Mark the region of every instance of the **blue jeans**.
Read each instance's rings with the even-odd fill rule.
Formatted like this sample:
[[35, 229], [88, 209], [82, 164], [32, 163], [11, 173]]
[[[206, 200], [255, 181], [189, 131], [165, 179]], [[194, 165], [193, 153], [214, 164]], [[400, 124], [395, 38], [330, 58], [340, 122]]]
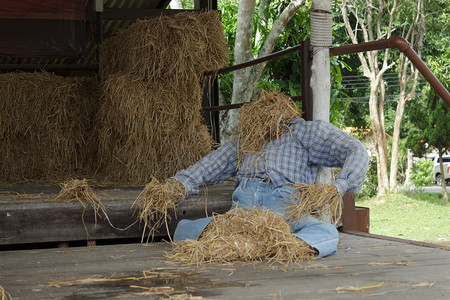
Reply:
[[[265, 182], [258, 178], [243, 178], [236, 189], [233, 194], [233, 207], [237, 205], [240, 207], [264, 207], [278, 214], [283, 218], [285, 214], [283, 210], [284, 205], [290, 202], [290, 197], [293, 192], [292, 185], [286, 185], [276, 188], [269, 182]], [[314, 217], [310, 216], [291, 223], [290, 224], [293, 235], [298, 237], [317, 250], [317, 257], [322, 257], [334, 254], [336, 253], [339, 236], [337, 229], [333, 224], [321, 221]], [[208, 217], [195, 220], [181, 220], [178, 224], [174, 234], [174, 241], [182, 241], [186, 239], [190, 239], [197, 240], [205, 228], [214, 217]]]

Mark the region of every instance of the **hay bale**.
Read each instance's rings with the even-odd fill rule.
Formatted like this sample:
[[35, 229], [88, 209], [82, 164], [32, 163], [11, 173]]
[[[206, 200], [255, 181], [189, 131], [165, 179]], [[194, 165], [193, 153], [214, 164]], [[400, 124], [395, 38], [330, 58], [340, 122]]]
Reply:
[[292, 235], [289, 226], [284, 219], [265, 208], [244, 209], [237, 207], [222, 215], [217, 217], [210, 223], [202, 234], [198, 241], [190, 240], [173, 243], [175, 254], [168, 256], [172, 259], [188, 264], [219, 263], [226, 263], [240, 261], [259, 261], [266, 260], [270, 262], [287, 263], [293, 262], [300, 263], [314, 256], [315, 250], [300, 239]]
[[142, 184], [148, 182], [153, 176], [162, 181], [192, 164], [211, 151], [211, 139], [200, 112], [201, 100], [201, 88], [199, 82], [185, 80], [186, 89], [177, 89], [163, 81], [156, 82], [150, 85], [143, 81], [128, 74], [116, 74], [110, 76], [103, 84], [103, 94], [97, 120], [99, 135], [99, 163], [102, 173], [109, 175], [108, 181], [132, 184]]
[[184, 78], [194, 75], [198, 76], [206, 72], [217, 70], [228, 61], [228, 50], [218, 10], [208, 12], [185, 12], [170, 16], [162, 16], [145, 20], [138, 20], [127, 28], [106, 39], [102, 45], [100, 57], [100, 72], [102, 79], [106, 79], [109, 75], [117, 73], [128, 73], [147, 81], [157, 81], [161, 78], [169, 76], [176, 81], [180, 78]]
[[91, 139], [93, 115], [96, 109], [97, 89], [95, 84], [91, 82], [82, 82], [45, 72], [26, 73], [19, 72], [0, 74], [0, 139], [0, 180], [4, 182], [16, 183], [29, 182], [56, 182], [88, 172], [92, 169], [92, 156], [95, 150]]
[[100, 58], [100, 71], [102, 75], [102, 102], [98, 117], [100, 170], [109, 176], [108, 181], [132, 184], [142, 184], [149, 181], [152, 176], [162, 181], [192, 164], [211, 151], [212, 142], [200, 112], [205, 72], [216, 70], [226, 63], [228, 56], [228, 51], [218, 11], [208, 12], [189, 12], [138, 21], [103, 42]]

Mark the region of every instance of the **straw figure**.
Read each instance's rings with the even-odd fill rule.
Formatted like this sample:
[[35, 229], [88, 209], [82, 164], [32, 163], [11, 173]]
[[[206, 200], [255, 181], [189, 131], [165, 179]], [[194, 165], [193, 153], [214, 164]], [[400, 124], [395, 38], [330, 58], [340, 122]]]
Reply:
[[30, 73], [22, 72], [0, 73], [0, 181], [8, 183], [23, 183], [27, 182], [46, 183], [57, 183], [70, 178], [91, 173], [93, 169], [92, 157], [96, 150], [96, 142], [92, 135], [93, 117], [97, 107], [98, 89], [95, 82], [79, 81], [43, 71]]
[[[197, 194], [201, 186], [220, 183], [235, 175], [235, 190], [233, 194], [233, 209], [227, 214], [191, 220], [184, 219], [179, 221], [173, 236], [174, 248], [178, 252], [172, 257], [188, 263], [221, 262], [239, 260], [272, 260], [301, 261], [309, 256], [324, 257], [336, 253], [339, 236], [336, 226], [342, 211], [342, 195], [346, 192], [357, 192], [363, 183], [368, 166], [367, 150], [360, 141], [332, 125], [322, 121], [306, 121], [300, 118], [300, 112], [294, 102], [282, 93], [277, 91], [262, 91], [257, 100], [242, 107], [240, 121], [234, 138], [223, 144], [217, 149], [187, 168], [178, 172], [172, 178], [183, 184], [186, 196]], [[341, 168], [332, 184], [314, 184], [319, 166]], [[278, 240], [267, 240], [266, 235], [278, 237], [279, 228], [273, 224], [282, 225], [286, 242]], [[280, 251], [269, 254], [261, 254], [255, 250], [274, 247]], [[293, 247], [281, 247], [285, 242]], [[262, 229], [269, 231], [264, 234], [259, 234]], [[242, 228], [251, 233], [242, 232]]]
[[187, 167], [210, 152], [212, 148], [212, 142], [201, 113], [203, 89], [208, 82], [205, 73], [215, 72], [228, 61], [228, 49], [218, 11], [209, 12], [188, 12], [137, 21], [125, 29], [106, 39], [102, 45], [100, 56], [100, 67], [102, 92], [101, 105], [96, 121], [99, 139], [99, 161], [101, 172], [108, 175], [108, 181], [137, 185], [149, 182], [152, 176], [162, 182], [180, 170]]

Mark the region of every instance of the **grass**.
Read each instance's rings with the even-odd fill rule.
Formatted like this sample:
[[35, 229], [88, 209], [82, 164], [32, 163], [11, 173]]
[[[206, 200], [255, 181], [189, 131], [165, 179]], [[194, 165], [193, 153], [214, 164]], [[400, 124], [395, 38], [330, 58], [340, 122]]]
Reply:
[[443, 194], [410, 192], [378, 196], [373, 198], [357, 200], [356, 203], [357, 206], [369, 207], [370, 221], [370, 233], [400, 238], [450, 246], [450, 203], [444, 203]]

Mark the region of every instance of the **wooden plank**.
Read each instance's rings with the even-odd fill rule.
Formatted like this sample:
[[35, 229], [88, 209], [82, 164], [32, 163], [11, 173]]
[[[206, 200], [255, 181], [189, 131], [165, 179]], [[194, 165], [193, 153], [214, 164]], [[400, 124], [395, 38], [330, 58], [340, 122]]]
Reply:
[[[166, 258], [166, 252], [170, 253], [171, 247], [166, 243], [117, 245], [78, 248], [17, 251], [3, 251], [0, 256], [0, 284], [16, 299], [160, 299], [165, 297], [185, 294], [212, 299], [359, 299], [371, 296], [377, 296], [381, 299], [447, 299], [450, 292], [450, 251], [376, 239], [341, 233], [341, 244], [336, 255], [308, 262], [301, 265], [291, 265], [287, 270], [282, 266], [265, 263], [208, 264], [202, 267], [181, 265]], [[359, 291], [351, 291], [346, 287], [363, 288]], [[349, 247], [360, 252], [346, 251]], [[409, 261], [408, 265], [401, 262]]]
[[[95, 218], [93, 209], [89, 207], [84, 211], [82, 204], [76, 201], [68, 203], [53, 200], [59, 191], [59, 187], [37, 186], [13, 186], [0, 188], [0, 245], [11, 244], [54, 242], [132, 238], [142, 237], [143, 225], [138, 223], [127, 230], [117, 230], [111, 226], [101, 212], [103, 218]], [[231, 197], [233, 189], [233, 183], [227, 183], [221, 185], [213, 186], [201, 190], [201, 194], [187, 198], [179, 204], [177, 218], [173, 215], [169, 228], [172, 233], [179, 219], [193, 219], [205, 216], [206, 212], [210, 215], [214, 213], [225, 213], [231, 206]], [[137, 217], [132, 206], [143, 187], [101, 188], [94, 186], [94, 190], [104, 205], [110, 221], [115, 227], [124, 229], [135, 221]], [[155, 236], [168, 236], [165, 227]]]

